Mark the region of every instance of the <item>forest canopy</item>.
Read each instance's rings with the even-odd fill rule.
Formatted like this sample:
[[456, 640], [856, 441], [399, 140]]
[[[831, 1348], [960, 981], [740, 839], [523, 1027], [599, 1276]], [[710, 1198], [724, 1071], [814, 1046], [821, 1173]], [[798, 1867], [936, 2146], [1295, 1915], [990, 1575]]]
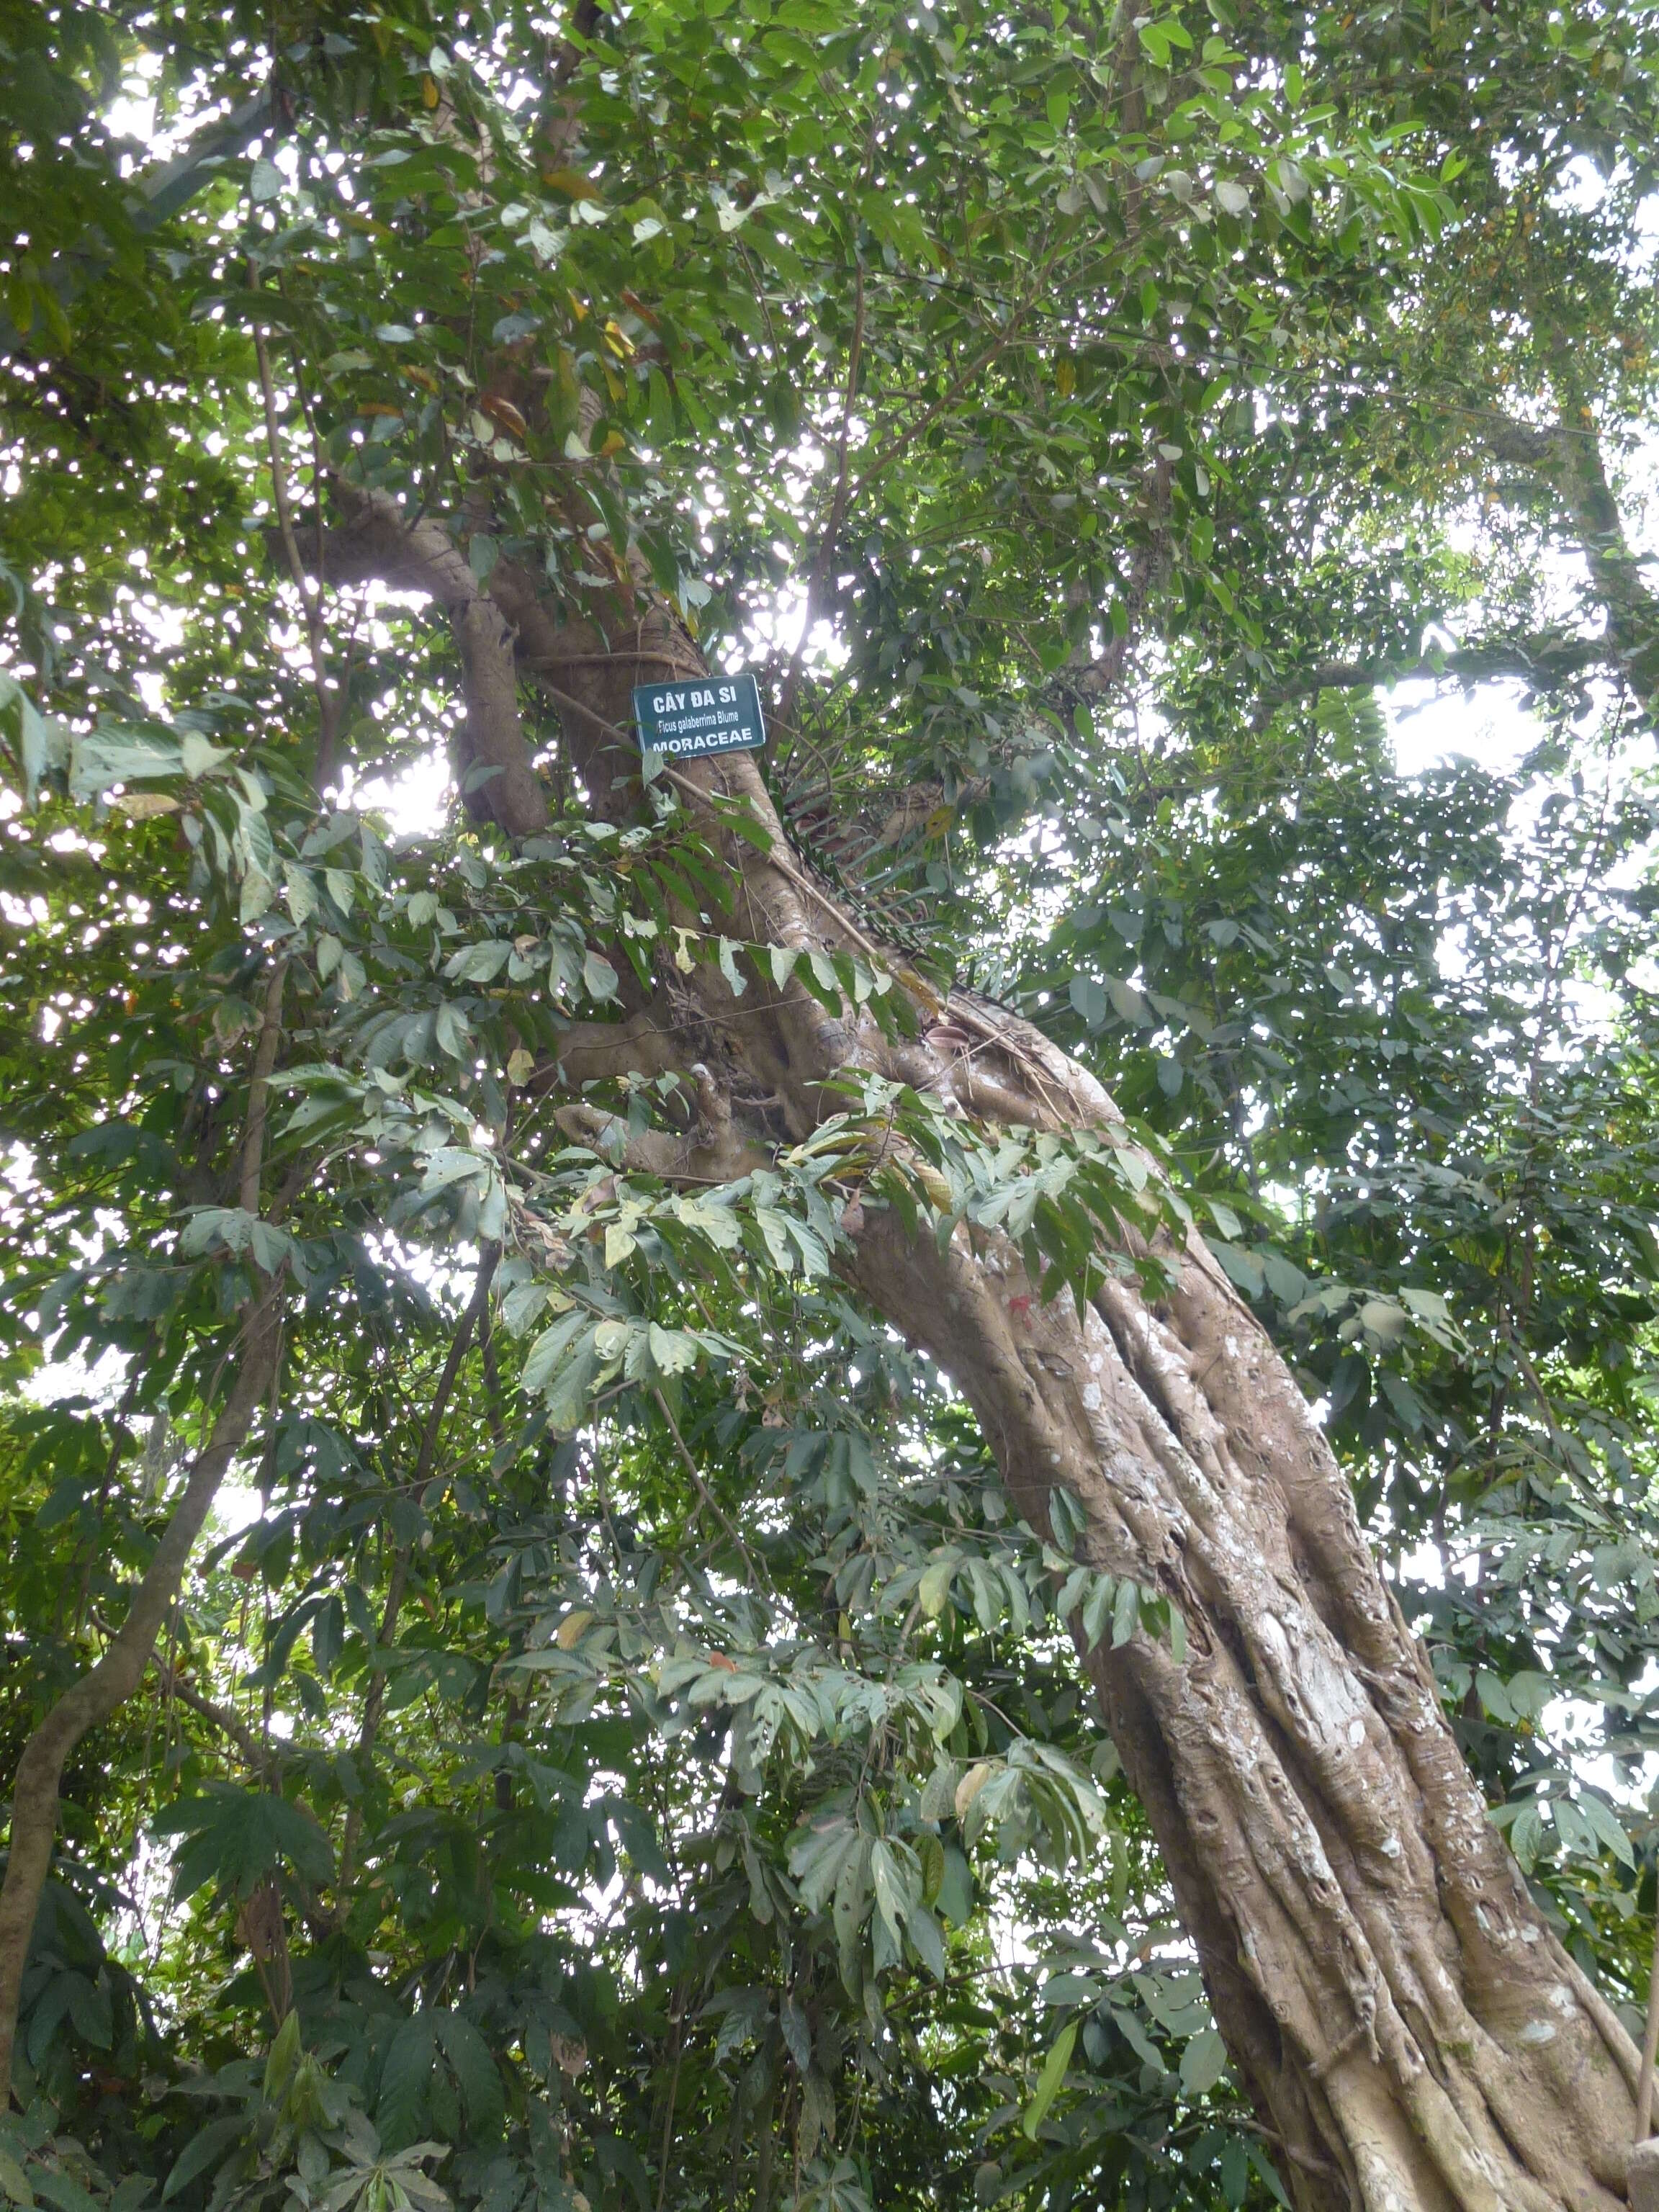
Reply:
[[[906, 2212], [907, 2207], [1601, 2208], [1623, 2203], [1655, 1941], [1659, 1733], [1659, 1029], [1652, 509], [1659, 14], [1589, 0], [1164, 0], [886, 7], [868, 0], [181, 0], [79, 5], [0, 3], [0, 1785], [11, 1813], [0, 1929], [0, 2194], [26, 2212]], [[765, 745], [696, 763], [641, 750], [635, 685], [757, 676]], [[1455, 737], [1401, 767], [1413, 712]]]

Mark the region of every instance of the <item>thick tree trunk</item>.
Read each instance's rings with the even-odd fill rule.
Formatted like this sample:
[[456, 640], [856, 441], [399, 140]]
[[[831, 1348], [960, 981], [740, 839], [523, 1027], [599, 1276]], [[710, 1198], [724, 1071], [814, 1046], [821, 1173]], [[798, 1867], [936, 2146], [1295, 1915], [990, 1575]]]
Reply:
[[862, 1239], [859, 1278], [873, 1303], [931, 1350], [972, 1402], [1021, 1511], [1041, 1526], [1050, 1486], [1061, 1481], [1085, 1508], [1083, 1557], [1170, 1596], [1188, 1620], [1188, 1657], [1141, 1636], [1085, 1658], [1129, 1777], [1146, 1808], [1231, 2055], [1279, 2147], [1282, 2176], [1297, 2204], [1380, 2211], [1610, 2206], [1621, 2202], [1638, 2059], [1629, 2039], [1544, 1924], [1462, 1765], [1425, 1663], [1363, 1540], [1346, 1486], [1292, 1377], [1205, 1252], [1189, 1251], [1167, 1308], [1151, 1310], [1128, 1285], [1109, 1284], [1080, 1324], [1069, 1302], [1037, 1305], [1012, 1247], [910, 1243], [886, 1215]]
[[[1428, 1668], [1363, 1540], [1347, 1486], [1293, 1377], [1200, 1243], [1168, 1255], [1179, 1280], [1166, 1304], [1152, 1307], [1127, 1281], [1109, 1281], [1080, 1322], [1069, 1301], [1042, 1306], [1011, 1243], [963, 1226], [945, 1252], [872, 1206], [856, 1242], [858, 1285], [896, 1329], [932, 1352], [973, 1405], [1020, 1512], [1041, 1528], [1058, 1482], [1083, 1506], [1089, 1560], [1169, 1595], [1186, 1616], [1188, 1656], [1143, 1637], [1083, 1658], [1159, 1844], [1225, 2040], [1272, 2139], [1288, 2191], [1309, 2212], [1607, 2212], [1622, 2200], [1639, 2058], [1620, 2023], [1547, 1929], [1463, 1765]], [[702, 969], [616, 1024], [587, 1024], [568, 1039], [564, 1077], [696, 1066], [704, 1116], [695, 1146], [641, 1154], [642, 1164], [738, 1172], [786, 1127], [798, 1139], [845, 1101], [822, 1086], [838, 1070], [856, 1066], [927, 1090], [967, 1115], [1039, 1127], [1103, 1126], [1120, 1118], [1098, 1085], [1025, 1024], [965, 997], [942, 1006], [915, 981], [924, 1034], [894, 1044], [866, 1014], [830, 1015], [802, 988], [752, 983], [738, 1024], [719, 975]], [[617, 611], [613, 623], [560, 627], [529, 574], [501, 562], [488, 588], [513, 628], [500, 648], [560, 707], [567, 750], [598, 811], [617, 819], [639, 805], [636, 754], [622, 733], [641, 660], [699, 672], [695, 647], [659, 609]], [[673, 781], [712, 830], [711, 796], [742, 799], [773, 835], [769, 854], [729, 840], [742, 880], [742, 935], [802, 947], [871, 949], [858, 923], [792, 856], [751, 756], [688, 764]], [[407, 529], [388, 501], [357, 498], [355, 525], [331, 543], [330, 568], [431, 590], [459, 621], [470, 700], [480, 697], [476, 590], [432, 522]], [[473, 744], [510, 766], [523, 739], [475, 708]], [[505, 827], [524, 829], [506, 775], [494, 779]]]

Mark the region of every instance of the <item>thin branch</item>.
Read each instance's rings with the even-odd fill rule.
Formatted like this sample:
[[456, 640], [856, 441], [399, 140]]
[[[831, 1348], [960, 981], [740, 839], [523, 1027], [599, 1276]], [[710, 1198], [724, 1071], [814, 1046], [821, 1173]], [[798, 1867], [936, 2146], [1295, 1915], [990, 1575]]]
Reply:
[[[430, 1478], [443, 1419], [465, 1351], [487, 1304], [490, 1285], [501, 1255], [500, 1243], [491, 1240], [482, 1248], [473, 1291], [453, 1335], [423, 1431], [411, 1487], [417, 1499]], [[395, 1632], [407, 1586], [411, 1550], [405, 1543], [396, 1553], [376, 1640], [377, 1651], [387, 1649]], [[357, 1760], [365, 1762], [373, 1752], [384, 1706], [386, 1678], [384, 1670], [374, 1671], [368, 1691], [356, 1748]], [[343, 1840], [337, 1889], [343, 1905], [350, 1887], [362, 1822], [361, 1801], [351, 1805]]]
[[1260, 732], [1279, 706], [1323, 691], [1389, 686], [1412, 681], [1455, 681], [1467, 687], [1480, 682], [1510, 677], [1536, 690], [1547, 690], [1611, 657], [1606, 639], [1584, 639], [1540, 644], [1534, 653], [1521, 643], [1468, 647], [1439, 655], [1403, 659], [1335, 660], [1318, 663], [1291, 673], [1262, 695], [1252, 719], [1252, 728]]
[[709, 1491], [685, 1442], [659, 1386], [653, 1386], [653, 1395], [702, 1502], [706, 1504], [737, 1547], [738, 1553], [751, 1573], [758, 1576], [757, 1567], [741, 1534]]
[[286, 470], [283, 458], [276, 394], [269, 355], [263, 333], [256, 331], [253, 342], [259, 377], [278, 530], [291, 578], [300, 599], [307, 633], [313, 690], [319, 715], [319, 778], [325, 757], [332, 759], [337, 702], [326, 685], [325, 630], [322, 602], [324, 585], [320, 574], [313, 592], [296, 538]]
[[236, 1712], [206, 1696], [186, 1680], [175, 1663], [155, 1655], [152, 1661], [161, 1679], [162, 1698], [176, 1699], [194, 1711], [236, 1746], [250, 1771], [263, 1772], [268, 1764], [266, 1748]]
[[272, 968], [266, 986], [260, 1029], [251, 1074], [249, 1103], [240, 1160], [238, 1204], [244, 1212], [257, 1216], [259, 1211], [270, 1080], [280, 1044], [282, 1003], [288, 963], [286, 955], [279, 955]]
[[664, 2212], [668, 2180], [668, 2161], [672, 2145], [673, 2130], [684, 2051], [684, 2022], [686, 1995], [683, 1989], [677, 1993], [672, 2021], [674, 2054], [664, 2118], [659, 2158], [659, 2185], [656, 2201], [656, 2212]]

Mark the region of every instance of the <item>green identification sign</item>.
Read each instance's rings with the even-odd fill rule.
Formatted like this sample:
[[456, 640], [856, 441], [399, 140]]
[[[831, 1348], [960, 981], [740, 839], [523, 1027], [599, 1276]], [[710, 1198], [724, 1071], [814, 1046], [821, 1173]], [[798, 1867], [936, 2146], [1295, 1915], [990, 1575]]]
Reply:
[[633, 688], [633, 706], [642, 750], [678, 759], [761, 747], [765, 742], [765, 731], [757, 680], [751, 673], [735, 676], [687, 678]]

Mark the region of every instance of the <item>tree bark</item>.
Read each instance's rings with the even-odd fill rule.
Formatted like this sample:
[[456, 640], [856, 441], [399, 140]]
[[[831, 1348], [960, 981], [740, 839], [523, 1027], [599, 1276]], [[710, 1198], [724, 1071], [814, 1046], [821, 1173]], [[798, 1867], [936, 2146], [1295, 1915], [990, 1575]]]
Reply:
[[[1127, 1280], [1109, 1279], [1081, 1319], [1066, 1301], [1042, 1307], [1012, 1243], [960, 1226], [945, 1251], [871, 1206], [851, 1269], [874, 1308], [937, 1358], [973, 1406], [1019, 1511], [1039, 1528], [1062, 1482], [1085, 1514], [1082, 1553], [1099, 1568], [1164, 1593], [1186, 1617], [1188, 1658], [1138, 1632], [1125, 1647], [1082, 1655], [1130, 1779], [1146, 1806], [1231, 2053], [1272, 2141], [1287, 2191], [1302, 2212], [1603, 2212], [1623, 2202], [1639, 2058], [1627, 2034], [1542, 1921], [1462, 1762], [1425, 1662], [1364, 1540], [1348, 1487], [1293, 1377], [1198, 1238], [1166, 1255], [1176, 1287], [1154, 1305]], [[702, 968], [623, 1022], [582, 1026], [578, 1048], [584, 1077], [646, 1065], [695, 1069], [702, 1111], [695, 1153], [665, 1139], [639, 1154], [654, 1171], [736, 1172], [775, 1142], [778, 1117], [797, 1141], [845, 1101], [823, 1087], [839, 1070], [864, 1069], [927, 1091], [963, 1115], [1041, 1128], [1103, 1127], [1121, 1119], [1097, 1083], [1024, 1023], [962, 994], [943, 1004], [911, 976], [924, 1031], [909, 1043], [888, 1039], [866, 1012], [831, 1015], [799, 986], [752, 983], [738, 1024], [720, 978]], [[693, 645], [659, 605], [561, 627], [530, 574], [501, 562], [488, 587], [514, 632], [520, 672], [559, 706], [567, 750], [597, 812], [620, 819], [640, 804], [637, 755], [623, 732], [640, 663], [702, 672]], [[768, 853], [728, 836], [746, 938], [805, 948], [873, 950], [860, 923], [792, 856], [752, 755], [689, 763], [671, 774], [707, 830], [720, 835], [714, 799], [741, 799], [771, 835]], [[389, 499], [360, 495], [328, 561], [444, 596]]]
[[1230, 2053], [1277, 2148], [1286, 2190], [1298, 2205], [1380, 2212], [1612, 2206], [1621, 2202], [1638, 2058], [1622, 2028], [1547, 1929], [1462, 1764], [1425, 1662], [1364, 1542], [1347, 1486], [1294, 1380], [1205, 1251], [1189, 1248], [1168, 1306], [1155, 1311], [1127, 1283], [1108, 1283], [1081, 1323], [1069, 1304], [1038, 1305], [1012, 1246], [910, 1243], [886, 1214], [861, 1239], [859, 1278], [871, 1300], [932, 1352], [973, 1405], [1021, 1512], [1041, 1527], [1053, 1484], [1062, 1481], [1085, 1510], [1084, 1559], [1168, 1595], [1188, 1624], [1186, 1662], [1143, 1635], [1085, 1657], [1128, 1776], [1146, 1808]]

